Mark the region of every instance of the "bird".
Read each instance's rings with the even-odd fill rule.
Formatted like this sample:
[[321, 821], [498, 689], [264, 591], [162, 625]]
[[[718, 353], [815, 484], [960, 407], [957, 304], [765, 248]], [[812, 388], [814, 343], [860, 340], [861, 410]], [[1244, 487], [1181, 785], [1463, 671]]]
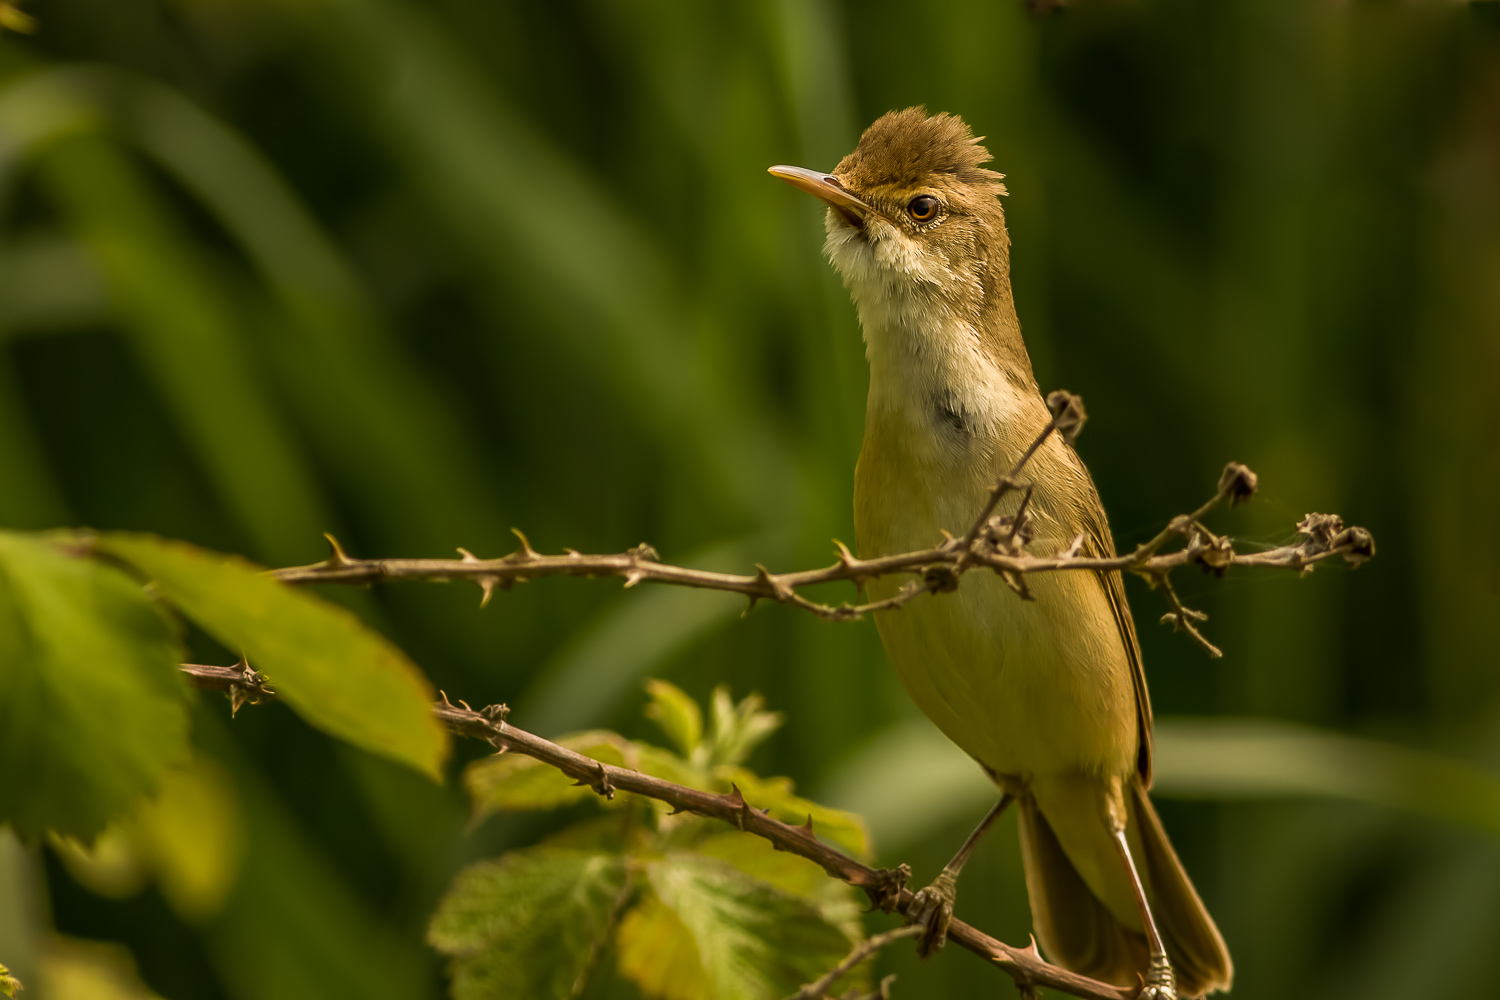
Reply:
[[[960, 871], [983, 831], [1013, 802], [1017, 808], [1024, 872], [1036, 939], [1049, 960], [1080, 974], [1121, 986], [1142, 985], [1142, 1000], [1171, 1000], [1230, 989], [1234, 970], [1227, 946], [1173, 849], [1148, 794], [1152, 776], [1152, 711], [1135, 630], [1119, 572], [1070, 571], [1028, 576], [1026, 601], [997, 573], [965, 573], [955, 591], [874, 613], [878, 632], [899, 679], [917, 705], [949, 739], [981, 765], [1001, 792], [1000, 800], [935, 882], [920, 892], [908, 916], [926, 924], [924, 955], [943, 945]], [[914, 107], [885, 114], [868, 127], [853, 150], [829, 172], [779, 165], [768, 172], [825, 202], [825, 252], [851, 295], [860, 323], [870, 376], [863, 438], [855, 473], [854, 518], [858, 552], [865, 559], [921, 549], [973, 522], [1001, 475], [1013, 468], [1054, 419], [1036, 381], [1020, 328], [1010, 281], [1011, 246], [1000, 196], [1007, 192], [986, 148], [961, 117]], [[1068, 440], [1052, 433], [1029, 455], [1024, 515], [1014, 493], [996, 514], [1024, 520], [1032, 554], [1116, 555], [1106, 515], [1091, 476]], [[866, 582], [867, 596], [876, 602], [900, 593], [901, 581], [884, 576]]]

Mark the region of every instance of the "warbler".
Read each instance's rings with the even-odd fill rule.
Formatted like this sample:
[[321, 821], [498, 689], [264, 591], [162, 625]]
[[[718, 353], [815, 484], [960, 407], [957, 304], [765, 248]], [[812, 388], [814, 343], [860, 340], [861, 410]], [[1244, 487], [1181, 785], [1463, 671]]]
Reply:
[[[1137, 640], [1119, 573], [1071, 571], [1028, 576], [1031, 600], [1021, 600], [999, 575], [966, 573], [954, 593], [914, 601], [874, 616], [887, 653], [909, 695], [946, 736], [982, 765], [1004, 795], [932, 887], [919, 892], [915, 918], [928, 923], [926, 950], [940, 946], [951, 916], [957, 875], [982, 830], [1012, 801], [1017, 803], [1025, 874], [1036, 936], [1049, 959], [1078, 973], [1128, 987], [1144, 981], [1143, 998], [1196, 997], [1231, 986], [1232, 963], [1223, 939], [1185, 872], [1148, 797], [1152, 773], [1152, 713]], [[827, 203], [825, 252], [851, 294], [861, 325], [870, 375], [863, 441], [856, 472], [854, 511], [858, 550], [865, 558], [928, 548], [949, 532], [961, 536], [984, 506], [998, 475], [1008, 472], [1052, 418], [1035, 380], [1015, 309], [1009, 274], [1010, 244], [1001, 202], [1003, 175], [982, 166], [991, 156], [959, 117], [910, 108], [881, 116], [830, 173], [777, 165], [769, 172]], [[1053, 433], [1025, 465], [1032, 554], [1052, 554], [1080, 544], [1080, 552], [1108, 558], [1116, 553], [1105, 513], [1088, 471], [1070, 445]], [[867, 583], [871, 600], [894, 595], [902, 582], [886, 577]]]

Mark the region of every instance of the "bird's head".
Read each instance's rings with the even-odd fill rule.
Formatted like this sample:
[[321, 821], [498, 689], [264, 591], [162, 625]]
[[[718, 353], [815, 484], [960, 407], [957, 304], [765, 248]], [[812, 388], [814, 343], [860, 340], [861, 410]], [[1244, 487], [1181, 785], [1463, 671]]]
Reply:
[[884, 114], [865, 131], [857, 147], [828, 174], [791, 166], [772, 166], [768, 172], [827, 203], [825, 250], [847, 284], [866, 323], [924, 324], [937, 308], [975, 322], [998, 294], [1009, 302], [1008, 239], [998, 195], [1005, 193], [1001, 174], [980, 166], [991, 158], [963, 120], [947, 114], [929, 115], [921, 107]]

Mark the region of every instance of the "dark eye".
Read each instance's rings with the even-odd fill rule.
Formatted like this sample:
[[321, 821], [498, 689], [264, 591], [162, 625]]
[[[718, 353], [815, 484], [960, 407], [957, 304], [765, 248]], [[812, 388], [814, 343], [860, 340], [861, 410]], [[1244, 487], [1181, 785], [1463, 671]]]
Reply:
[[911, 200], [907, 206], [908, 213], [912, 219], [918, 222], [925, 222], [930, 221], [936, 217], [939, 211], [941, 204], [937, 198], [930, 195], [919, 195]]

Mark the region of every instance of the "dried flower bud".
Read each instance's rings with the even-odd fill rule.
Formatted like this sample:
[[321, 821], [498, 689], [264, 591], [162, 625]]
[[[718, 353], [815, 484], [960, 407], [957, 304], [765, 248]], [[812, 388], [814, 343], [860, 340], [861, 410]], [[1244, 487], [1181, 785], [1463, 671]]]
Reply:
[[1020, 512], [1019, 517], [1011, 515], [998, 515], [991, 517], [986, 526], [985, 540], [997, 550], [1012, 555], [1019, 555], [1035, 536], [1035, 520], [1029, 509]]
[[1335, 538], [1344, 528], [1342, 520], [1338, 515], [1309, 513], [1297, 525], [1297, 530], [1309, 540], [1304, 547], [1312, 554], [1326, 551], [1334, 545]]
[[656, 549], [647, 543], [644, 542], [628, 550], [626, 554], [634, 558], [638, 561], [656, 563], [660, 561], [660, 556]]
[[1243, 464], [1231, 462], [1225, 466], [1218, 485], [1219, 492], [1228, 497], [1231, 508], [1250, 499], [1256, 491], [1259, 478], [1253, 471]]
[[947, 593], [957, 590], [959, 583], [959, 575], [947, 564], [940, 563], [926, 567], [923, 572], [923, 581], [926, 588], [933, 593]]
[[1206, 543], [1197, 552], [1195, 558], [1203, 567], [1205, 571], [1210, 571], [1221, 578], [1232, 563], [1235, 553], [1232, 542], [1226, 537], [1218, 537]]
[[1344, 558], [1350, 564], [1356, 566], [1375, 555], [1376, 549], [1372, 534], [1362, 527], [1352, 526], [1341, 531], [1332, 539], [1332, 547], [1344, 549]]
[[1046, 404], [1053, 417], [1053, 423], [1068, 444], [1073, 444], [1087, 419], [1087, 415], [1080, 397], [1063, 390], [1056, 390], [1046, 396]]

